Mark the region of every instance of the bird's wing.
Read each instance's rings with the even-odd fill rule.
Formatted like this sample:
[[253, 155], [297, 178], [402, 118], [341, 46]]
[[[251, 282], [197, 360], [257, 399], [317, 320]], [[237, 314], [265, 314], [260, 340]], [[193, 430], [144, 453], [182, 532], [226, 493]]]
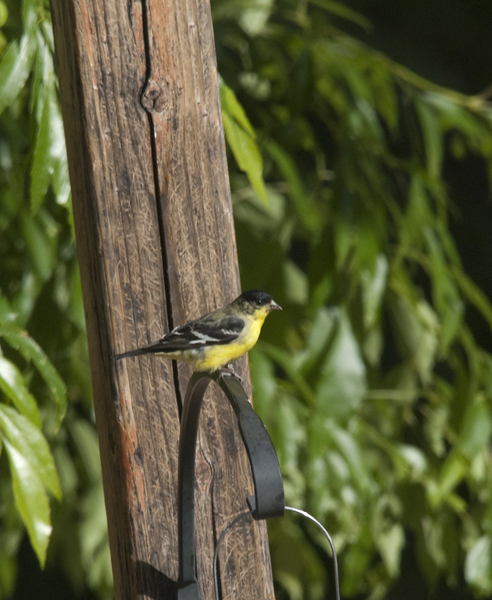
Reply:
[[232, 316], [227, 316], [219, 320], [205, 319], [199, 319], [178, 327], [167, 334], [156, 343], [149, 347], [153, 351], [172, 352], [176, 352], [193, 349], [199, 349], [208, 346], [226, 344], [236, 340], [244, 328], [245, 324], [244, 320], [238, 317]]

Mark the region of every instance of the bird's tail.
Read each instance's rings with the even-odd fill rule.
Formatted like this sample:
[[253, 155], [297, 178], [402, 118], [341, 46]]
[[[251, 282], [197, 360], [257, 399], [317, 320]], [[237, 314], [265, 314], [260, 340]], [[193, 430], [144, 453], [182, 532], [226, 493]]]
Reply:
[[114, 359], [116, 360], [124, 358], [132, 357], [150, 353], [153, 353], [152, 346], [148, 346], [142, 348], [125, 352], [120, 354], [114, 355]]

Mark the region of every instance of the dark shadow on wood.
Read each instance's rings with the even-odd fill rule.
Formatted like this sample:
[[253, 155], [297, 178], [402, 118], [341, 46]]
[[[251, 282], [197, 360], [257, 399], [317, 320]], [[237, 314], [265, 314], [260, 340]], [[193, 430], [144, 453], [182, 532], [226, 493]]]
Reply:
[[145, 562], [138, 561], [136, 565], [137, 579], [137, 593], [153, 600], [176, 600], [177, 596], [177, 583], [168, 577], [153, 566]]

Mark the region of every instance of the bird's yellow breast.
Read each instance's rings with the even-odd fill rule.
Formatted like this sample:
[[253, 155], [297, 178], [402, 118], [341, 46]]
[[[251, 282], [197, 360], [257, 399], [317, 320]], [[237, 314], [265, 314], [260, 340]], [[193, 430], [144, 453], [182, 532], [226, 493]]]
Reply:
[[267, 315], [267, 311], [258, 311], [253, 315], [249, 315], [245, 317], [246, 325], [236, 341], [222, 345], [208, 347], [204, 353], [200, 356], [190, 357], [189, 361], [195, 371], [214, 371], [221, 367], [230, 363], [244, 355], [247, 352], [256, 344], [264, 321]]

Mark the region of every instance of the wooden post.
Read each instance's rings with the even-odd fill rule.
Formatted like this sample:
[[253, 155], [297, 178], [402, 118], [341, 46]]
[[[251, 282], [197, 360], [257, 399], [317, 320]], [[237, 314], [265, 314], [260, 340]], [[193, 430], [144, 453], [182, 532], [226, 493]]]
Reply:
[[[232, 300], [240, 291], [237, 258], [219, 99], [212, 26], [208, 2], [200, 0], [51, 0], [73, 200], [75, 223], [83, 289], [116, 595], [117, 599], [173, 598], [178, 571], [176, 486], [180, 404], [191, 371], [162, 358], [139, 357], [113, 363], [111, 355], [153, 342], [171, 328]], [[253, 492], [248, 463], [230, 406], [212, 386], [204, 408], [197, 452], [196, 518], [197, 534], [197, 566], [203, 600], [213, 599], [212, 562], [214, 543], [229, 520], [245, 508], [245, 497]], [[245, 520], [227, 537], [221, 552], [221, 580], [223, 597], [260, 600], [273, 597], [266, 527]], [[246, 360], [239, 366], [247, 377]]]

